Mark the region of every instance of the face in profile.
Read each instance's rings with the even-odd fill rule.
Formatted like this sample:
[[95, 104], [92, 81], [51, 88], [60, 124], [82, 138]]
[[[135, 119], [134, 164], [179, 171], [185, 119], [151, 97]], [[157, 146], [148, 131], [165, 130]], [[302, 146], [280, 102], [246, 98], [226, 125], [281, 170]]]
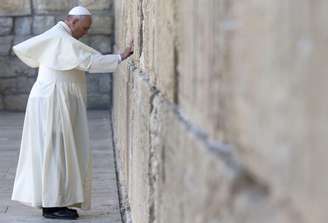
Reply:
[[77, 17], [77, 16], [71, 19], [70, 19], [72, 34], [73, 37], [77, 39], [81, 38], [83, 36], [88, 33], [88, 31], [92, 23], [92, 19], [91, 16], [83, 16]]

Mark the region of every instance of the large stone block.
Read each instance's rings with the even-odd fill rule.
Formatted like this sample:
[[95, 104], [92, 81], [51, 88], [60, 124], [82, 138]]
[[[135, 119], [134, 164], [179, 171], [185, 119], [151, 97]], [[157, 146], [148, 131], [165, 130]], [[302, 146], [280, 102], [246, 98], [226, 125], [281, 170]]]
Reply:
[[5, 77], [24, 76], [24, 75], [31, 76], [35, 76], [36, 74], [36, 69], [33, 69], [29, 67], [22, 62], [16, 57], [6, 56], [2, 57], [0, 57], [0, 67], [2, 68], [0, 72], [0, 77]]
[[0, 78], [0, 94], [5, 95], [12, 94], [16, 92], [16, 79], [14, 78], [8, 78], [10, 79], [6, 78], [2, 78], [1, 80]]
[[88, 33], [91, 34], [112, 34], [113, 32], [113, 16], [108, 15], [93, 15], [92, 17], [93, 21], [92, 25]]
[[97, 76], [99, 84], [99, 92], [106, 93], [107, 93], [107, 94], [111, 92], [112, 82], [111, 83], [112, 78], [112, 74], [97, 74]]
[[32, 17], [18, 17], [16, 18], [15, 19], [15, 34], [18, 35], [28, 35], [32, 33]]
[[93, 94], [97, 92], [98, 92], [99, 85], [98, 84], [98, 79], [96, 75], [94, 74], [92, 74], [88, 73], [87, 76], [87, 88], [88, 94]]
[[110, 107], [110, 98], [108, 93], [108, 95], [104, 94], [99, 94], [90, 93], [87, 97], [87, 108], [90, 109], [109, 109]]
[[31, 13], [31, 1], [29, 0], [2, 0], [0, 6], [0, 16], [23, 15], [30, 15]]
[[[172, 102], [176, 100], [178, 80], [177, 77], [177, 65], [178, 59], [176, 53], [177, 53], [176, 42], [175, 27], [178, 22], [174, 16], [177, 12], [176, 1], [172, 0], [167, 1], [162, 0], [152, 4], [148, 10], [145, 10], [145, 22], [149, 23], [151, 24], [144, 24], [143, 52], [145, 55], [145, 62], [149, 59], [146, 57], [155, 57], [151, 60], [154, 65], [154, 70], [156, 71], [154, 79], [156, 79], [156, 85], [161, 92]], [[156, 19], [153, 21], [154, 14], [156, 14]], [[153, 7], [156, 12], [151, 12]], [[147, 65], [145, 66], [151, 67], [151, 65]]]
[[190, 118], [212, 138], [218, 140], [224, 140], [224, 136], [225, 118], [221, 116], [225, 113], [226, 107], [226, 103], [231, 104], [223, 99], [229, 98], [229, 86], [225, 84], [225, 79], [229, 78], [226, 73], [227, 59], [227, 50], [229, 37], [225, 37], [237, 24], [229, 20], [230, 4], [224, 4], [222, 0], [215, 3], [210, 0], [206, 0], [199, 4], [192, 4], [188, 1], [181, 1], [177, 3], [177, 8], [175, 29], [177, 37], [176, 52], [174, 58], [176, 58], [175, 70], [176, 76], [178, 82], [176, 86], [177, 101]]
[[149, 216], [150, 206], [148, 201], [151, 195], [150, 192], [150, 183], [149, 183], [151, 176], [149, 175], [150, 149], [151, 145], [150, 138], [150, 128], [149, 123], [151, 108], [151, 98], [154, 93], [149, 84], [143, 80], [141, 76], [136, 75], [140, 72], [136, 70], [133, 74], [133, 81], [130, 86], [130, 90], [129, 101], [130, 105], [128, 130], [130, 138], [128, 143], [128, 147], [130, 159], [128, 164], [129, 166], [129, 182], [128, 182], [130, 202], [132, 213], [132, 218], [134, 222], [141, 222]]
[[328, 180], [316, 174], [327, 167], [326, 153], [327, 141], [327, 127], [323, 125], [326, 121], [327, 104], [318, 98], [318, 95], [326, 95], [328, 79], [326, 75], [327, 65], [325, 61], [328, 45], [324, 38], [328, 33], [328, 29], [322, 22], [326, 16], [327, 3], [323, 1], [311, 8], [307, 7], [307, 1], [298, 1], [297, 6], [286, 4], [277, 4], [273, 1], [265, 2], [257, 1], [249, 5], [241, 3], [237, 4], [232, 8], [235, 20], [239, 24], [231, 40], [229, 75], [232, 92], [231, 99], [233, 106], [231, 116], [227, 116], [232, 130], [232, 136], [240, 146], [245, 164], [260, 178], [272, 187], [272, 192], [282, 197], [287, 197], [301, 215], [305, 222], [325, 222], [328, 214], [325, 210], [320, 208], [328, 204], [327, 191]]
[[[31, 35], [16, 35], [14, 36], [13, 45], [14, 45], [18, 44], [28, 39], [34, 37]], [[12, 50], [12, 52], [14, 56], [14, 52]]]
[[0, 17], [0, 35], [7, 35], [11, 33], [13, 26], [13, 18], [9, 17]]
[[[294, 205], [289, 203], [282, 206], [278, 205], [285, 199], [277, 200], [271, 192], [269, 187], [242, 165], [241, 158], [238, 154], [236, 148], [217, 142], [209, 142], [207, 138], [199, 134], [199, 129], [183, 117], [183, 114], [176, 112], [171, 105], [159, 97], [155, 97], [153, 101], [153, 109], [151, 123], [154, 149], [155, 154], [154, 167], [158, 166], [157, 171], [151, 171], [158, 174], [153, 176], [155, 185], [154, 210], [156, 220], [160, 222], [193, 222], [197, 223], [208, 222], [246, 223], [263, 222], [294, 222], [296, 213], [293, 209]], [[177, 194], [183, 194], [183, 196], [174, 196]]]
[[49, 29], [53, 26], [55, 25], [55, 17], [51, 16], [35, 16], [33, 19], [33, 27], [32, 25], [33, 34], [39, 34], [43, 32], [44, 32]]
[[57, 1], [49, 0], [33, 0], [33, 4], [35, 12], [38, 13], [46, 13], [54, 11], [69, 11], [69, 9], [76, 5], [76, 1], [74, 0], [55, 0]]
[[17, 77], [16, 80], [17, 83], [16, 92], [19, 93], [29, 94], [31, 90], [32, 87], [36, 80], [36, 77], [31, 77], [24, 76], [20, 77]]
[[94, 73], [88, 73], [87, 76], [87, 86], [89, 94], [98, 93], [109, 94], [111, 89], [111, 74], [107, 73], [102, 73], [98, 74]]
[[110, 36], [102, 35], [90, 35], [89, 38], [89, 45], [93, 48], [99, 51], [104, 54], [107, 54], [112, 52], [112, 39]]
[[60, 21], [64, 21], [67, 15], [66, 11], [65, 13], [62, 13], [56, 14], [55, 19], [55, 23], [58, 23]]
[[117, 98], [113, 102], [113, 118], [113, 125], [115, 129], [114, 134], [114, 140], [116, 147], [119, 151], [116, 152], [121, 157], [118, 160], [118, 164], [122, 166], [120, 173], [120, 184], [122, 195], [124, 197], [126, 204], [128, 204], [127, 195], [127, 191], [128, 173], [129, 151], [125, 148], [128, 148], [128, 131], [127, 127], [129, 122], [128, 117], [129, 109], [128, 104], [129, 90], [128, 86], [129, 80], [129, 76], [124, 72], [127, 68], [126, 64], [121, 64], [123, 65], [119, 66], [116, 75], [113, 75], [113, 79], [115, 83], [112, 85], [113, 89], [113, 98]]
[[98, 1], [90, 0], [79, 0], [80, 4], [89, 9], [90, 10], [106, 10], [110, 9], [113, 0], [96, 0]]
[[13, 40], [13, 36], [2, 36], [4, 37], [0, 37], [0, 56], [5, 56], [10, 54], [10, 52]]
[[80, 41], [104, 54], [107, 54], [112, 52], [112, 40], [111, 36], [107, 35], [98, 35], [90, 34], [92, 35], [87, 35], [81, 38]]
[[210, 222], [217, 222], [224, 216], [226, 208], [226, 204], [233, 201], [233, 185], [239, 176], [239, 170], [232, 168], [225, 163], [225, 160], [221, 159], [213, 153], [202, 138], [198, 138], [193, 129], [187, 129], [187, 125], [182, 120], [174, 111], [172, 106], [159, 98], [155, 98], [153, 104], [154, 107], [151, 120], [152, 126], [152, 137], [154, 156], [155, 158], [153, 166], [157, 168], [152, 176], [154, 180], [154, 218], [159, 222], [193, 222], [197, 223]]
[[3, 98], [1, 94], [0, 97], [0, 110], [4, 110]]
[[6, 110], [17, 111], [25, 111], [27, 103], [28, 97], [28, 95], [26, 94], [20, 94], [18, 95], [7, 95], [3, 97], [4, 107]]

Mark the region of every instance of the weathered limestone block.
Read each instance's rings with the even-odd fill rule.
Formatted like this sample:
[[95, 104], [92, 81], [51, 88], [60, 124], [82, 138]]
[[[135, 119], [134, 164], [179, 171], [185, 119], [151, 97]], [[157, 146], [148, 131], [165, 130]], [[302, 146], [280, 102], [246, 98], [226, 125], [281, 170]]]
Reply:
[[92, 35], [88, 35], [81, 38], [80, 41], [104, 54], [107, 54], [112, 52], [112, 38], [108, 35], [98, 35], [90, 34]]
[[10, 52], [13, 40], [13, 36], [3, 36], [1, 37], [0, 35], [0, 56], [5, 56], [10, 54]]
[[22, 93], [29, 94], [29, 91], [30, 93], [32, 87], [36, 80], [36, 77], [32, 77], [22, 76], [23, 77], [18, 77], [16, 78], [17, 86], [17, 93]]
[[141, 222], [149, 216], [149, 203], [144, 201], [148, 201], [150, 196], [149, 181], [151, 176], [149, 174], [149, 162], [150, 153], [149, 149], [151, 145], [150, 142], [150, 134], [149, 123], [151, 108], [151, 98], [154, 93], [149, 85], [139, 76], [135, 76], [140, 72], [136, 70], [133, 74], [134, 81], [130, 86], [129, 104], [130, 102], [129, 124], [128, 129], [130, 138], [128, 148], [130, 152], [129, 170], [129, 195], [133, 222]]
[[117, 149], [119, 150], [117, 153], [120, 158], [117, 163], [122, 167], [119, 172], [120, 181], [120, 185], [124, 201], [128, 206], [128, 199], [127, 195], [128, 189], [127, 189], [129, 175], [128, 177], [129, 150], [123, 148], [128, 148], [128, 129], [127, 127], [129, 122], [128, 117], [129, 108], [128, 105], [128, 98], [129, 90], [128, 85], [129, 81], [129, 76], [125, 72], [127, 69], [127, 64], [123, 63], [118, 67], [116, 75], [113, 75], [113, 90], [113, 98], [117, 98], [113, 102], [113, 118], [113, 127], [115, 128], [114, 135], [114, 139], [113, 139]]
[[[219, 213], [222, 213], [224, 208], [223, 204], [228, 201], [231, 195], [230, 188], [233, 182], [238, 175], [238, 171], [231, 168], [222, 161], [217, 159], [210, 149], [192, 132], [186, 131], [188, 125], [182, 122], [180, 117], [173, 109], [173, 107], [160, 95], [155, 97], [152, 101], [151, 128], [151, 165], [152, 170], [150, 171], [153, 182], [149, 182], [153, 187], [151, 191], [152, 212], [151, 214], [156, 221], [161, 222], [217, 222], [220, 216]], [[222, 210], [222, 212], [217, 211], [218, 209]]]
[[[156, 35], [156, 20], [154, 19], [154, 15], [159, 12], [156, 11], [159, 3], [152, 1], [138, 1], [136, 7], [141, 9], [136, 12], [143, 16], [143, 20], [136, 20], [133, 28], [133, 32], [139, 34], [135, 37], [134, 42], [135, 47], [134, 52], [134, 58], [139, 58], [140, 54], [140, 65], [142, 70], [146, 71], [152, 85], [155, 85], [159, 75], [155, 71], [157, 72], [156, 67], [155, 59], [156, 51], [156, 40], [160, 37]], [[126, 38], [122, 38], [124, 39], [122, 48], [124, 48], [128, 40], [133, 39], [130, 37]]]
[[89, 94], [92, 93], [94, 93], [98, 91], [98, 87], [99, 88], [97, 75], [96, 75], [92, 73], [88, 73], [87, 76], [87, 90]]
[[16, 18], [15, 19], [15, 34], [18, 35], [28, 35], [32, 33], [32, 17], [18, 17]]
[[111, 74], [107, 73], [98, 73], [100, 74], [92, 73], [87, 73], [87, 89], [90, 94], [95, 93], [101, 93], [108, 94], [110, 93], [111, 85]]
[[[168, 103], [155, 98], [153, 105], [152, 123], [153, 135], [152, 142], [156, 142], [153, 152], [157, 153], [158, 160], [154, 162], [154, 166], [159, 165], [156, 176], [153, 176], [155, 185], [154, 190], [154, 218], [159, 222], [192, 222], [196, 223], [211, 222], [219, 222], [226, 210], [226, 204], [233, 200], [233, 185], [239, 176], [238, 167], [233, 168], [226, 164], [226, 160], [218, 159], [216, 155], [204, 142], [200, 137], [198, 138], [194, 131], [187, 130], [188, 126], [183, 122]], [[254, 198], [256, 196], [254, 191]]]
[[12, 94], [16, 92], [16, 80], [15, 78], [11, 78], [7, 79], [8, 78], [4, 79], [0, 79], [0, 92], [4, 95]]
[[33, 6], [36, 13], [45, 13], [55, 11], [67, 11], [68, 13], [68, 10], [76, 5], [74, 0], [55, 0], [57, 1], [49, 0], [33, 0]]
[[55, 25], [55, 17], [51, 16], [35, 16], [33, 19], [33, 27], [32, 25], [33, 34], [39, 34], [47, 30], [53, 26]]
[[90, 34], [112, 34], [113, 32], [113, 17], [109, 15], [93, 15], [92, 17], [93, 21], [92, 25], [89, 31], [87, 32]]
[[[284, 5], [277, 5], [272, 1], [264, 3], [257, 2], [249, 5], [241, 3], [235, 4], [231, 9], [232, 17], [237, 26], [232, 30], [233, 34], [231, 39], [229, 53], [230, 54], [228, 71], [229, 80], [224, 84], [231, 89], [230, 96], [231, 109], [229, 113], [225, 114], [225, 120], [229, 129], [228, 136], [230, 141], [239, 146], [243, 156], [243, 160], [258, 178], [272, 186], [273, 193], [283, 195], [289, 187], [288, 182], [291, 178], [287, 170], [292, 158], [293, 150], [299, 151], [300, 147], [296, 145], [299, 137], [304, 135], [303, 129], [305, 118], [301, 118], [304, 113], [304, 99], [291, 91], [299, 88], [299, 81], [286, 74], [293, 73], [291, 65], [296, 63], [291, 61], [288, 43], [289, 38], [286, 26], [273, 24], [285, 24], [284, 19], [289, 18], [289, 10], [280, 10]], [[286, 122], [293, 126], [292, 130], [286, 127]], [[298, 73], [297, 77], [304, 79], [303, 73]], [[280, 14], [275, 14], [278, 9]]]
[[108, 95], [104, 94], [102, 94], [88, 93], [87, 100], [87, 105], [88, 109], [109, 109], [110, 103], [110, 98], [108, 93]]
[[30, 15], [31, 13], [31, 4], [30, 0], [2, 0], [0, 6], [0, 16], [19, 15]]
[[103, 93], [107, 93], [111, 92], [112, 80], [112, 74], [97, 74], [98, 81], [99, 85], [99, 89], [98, 87], [99, 92]]
[[[15, 35], [13, 42], [13, 46], [14, 45], [18, 44], [28, 39], [34, 37], [31, 35], [21, 35], [23, 36], [19, 35]], [[14, 55], [14, 52], [13, 53]]]
[[106, 10], [110, 9], [113, 0], [96, 0], [98, 1], [90, 0], [79, 0], [80, 4], [89, 9], [90, 10]]
[[2, 57], [0, 57], [0, 65], [1, 69], [0, 73], [0, 77], [10, 77], [26, 75], [29, 76], [35, 76], [36, 74], [36, 69], [33, 69], [29, 67], [22, 62], [16, 57], [12, 57], [4, 56]]
[[107, 54], [112, 52], [112, 38], [108, 36], [104, 35], [90, 35], [89, 38], [89, 45], [93, 48], [101, 52], [102, 53]]
[[13, 18], [9, 17], [1, 17], [0, 20], [0, 35], [6, 35], [10, 34], [13, 27]]
[[[144, 24], [145, 28], [144, 41], [144, 47], [143, 51], [147, 54], [150, 52], [154, 52], [154, 59], [150, 62], [154, 62], [154, 68], [157, 72], [154, 74], [156, 79], [156, 86], [170, 101], [174, 101], [177, 94], [177, 75], [176, 71], [177, 61], [176, 55], [177, 51], [175, 44], [176, 44], [175, 26], [177, 22], [174, 16], [177, 10], [176, 5], [177, 5], [176, 1], [172, 0], [167, 1], [161, 0], [157, 2], [151, 7], [155, 8], [155, 15], [154, 14], [151, 9], [147, 10], [144, 10], [146, 22], [153, 23], [153, 19], [152, 19], [156, 14], [155, 24]], [[150, 27], [156, 27], [153, 33]], [[156, 43], [154, 45], [151, 40], [152, 40]], [[147, 57], [145, 57], [145, 58], [147, 62]]]
[[272, 187], [272, 191], [279, 197], [288, 197], [289, 202], [294, 204], [304, 222], [325, 222], [328, 216], [324, 208], [328, 203], [327, 190], [328, 180], [318, 173], [327, 168], [326, 148], [328, 143], [326, 135], [328, 130], [326, 126], [321, 124], [326, 122], [327, 103], [319, 99], [318, 95], [326, 95], [328, 79], [326, 75], [327, 65], [325, 61], [328, 46], [324, 38], [328, 33], [327, 27], [322, 22], [326, 16], [327, 3], [323, 1], [309, 8], [306, 1], [298, 1], [297, 5], [278, 4], [274, 1], [265, 2], [257, 1], [248, 5], [241, 2], [233, 7], [232, 13], [239, 26], [235, 31], [231, 42], [230, 61], [230, 75], [233, 92], [231, 96], [234, 105], [229, 124], [234, 129], [233, 134], [241, 147], [244, 162], [255, 174]]
[[8, 95], [3, 97], [4, 106], [6, 110], [17, 111], [25, 111], [27, 103], [28, 97], [29, 96], [25, 94], [21, 94], [19, 95]]
[[229, 86], [225, 84], [225, 78], [229, 78], [225, 71], [226, 69], [227, 51], [229, 36], [229, 29], [234, 27], [235, 23], [229, 20], [230, 4], [224, 4], [222, 0], [215, 3], [211, 0], [206, 0], [199, 4], [190, 4], [189, 0], [184, 0], [177, 3], [178, 9], [175, 27], [177, 39], [177, 51], [175, 57], [177, 61], [176, 67], [178, 75], [177, 94], [178, 101], [182, 108], [194, 122], [208, 134], [213, 139], [220, 140], [224, 140], [224, 136], [223, 132], [225, 125], [225, 118], [221, 116], [225, 114], [226, 104], [232, 104], [225, 101], [229, 96], [228, 90]]
[[68, 12], [66, 12], [64, 13], [56, 14], [55, 21], [55, 23], [58, 23], [60, 21], [64, 21], [66, 17]]
[[[206, 142], [202, 137], [197, 134], [196, 128], [187, 130], [189, 126], [183, 123], [177, 115], [169, 111], [169, 113], [164, 114], [163, 123], [156, 123], [161, 125], [160, 129], [166, 128], [166, 134], [161, 141], [165, 144], [160, 146], [164, 148], [164, 169], [165, 179], [164, 184], [160, 187], [158, 203], [159, 222], [193, 222], [197, 223], [208, 222], [244, 223], [265, 222], [273, 223], [280, 222], [293, 223], [298, 217], [298, 213], [293, 210], [294, 206], [291, 204], [280, 205], [284, 200], [275, 199], [268, 186], [259, 179], [253, 176], [251, 172], [240, 163], [240, 158], [232, 147], [224, 148], [225, 145], [217, 145], [217, 149], [213, 151], [213, 146]], [[182, 196], [174, 197], [177, 194], [183, 194]], [[185, 215], [180, 215], [182, 211]]]
[[2, 95], [0, 95], [0, 110], [3, 110], [4, 108], [3, 99]]

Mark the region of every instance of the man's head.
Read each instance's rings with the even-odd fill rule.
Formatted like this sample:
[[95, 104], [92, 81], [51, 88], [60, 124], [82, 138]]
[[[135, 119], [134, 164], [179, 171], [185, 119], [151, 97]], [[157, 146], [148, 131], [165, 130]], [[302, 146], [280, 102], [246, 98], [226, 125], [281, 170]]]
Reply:
[[83, 35], [87, 34], [88, 30], [90, 27], [92, 23], [91, 14], [85, 7], [81, 6], [79, 6], [72, 8], [69, 12], [67, 18], [66, 16], [65, 22], [70, 28], [72, 32], [72, 36], [77, 39], [81, 38]]
[[91, 15], [68, 15], [65, 20], [65, 22], [70, 28], [72, 32], [72, 36], [77, 39], [78, 39], [85, 35], [88, 31], [92, 23], [92, 20]]

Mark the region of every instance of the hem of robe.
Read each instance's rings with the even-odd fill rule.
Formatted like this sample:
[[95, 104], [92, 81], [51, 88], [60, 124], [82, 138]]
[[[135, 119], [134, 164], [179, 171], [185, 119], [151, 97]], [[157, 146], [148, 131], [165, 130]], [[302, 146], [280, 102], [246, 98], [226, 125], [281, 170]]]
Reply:
[[16, 201], [26, 206], [33, 207], [33, 208], [37, 208], [41, 209], [43, 207], [74, 207], [79, 208], [83, 210], [90, 210], [90, 205], [88, 205], [86, 206], [83, 201], [71, 202], [66, 203], [54, 204], [49, 205], [49, 204], [36, 203], [32, 203], [28, 201], [19, 200], [19, 199], [12, 198], [11, 200], [14, 201]]

